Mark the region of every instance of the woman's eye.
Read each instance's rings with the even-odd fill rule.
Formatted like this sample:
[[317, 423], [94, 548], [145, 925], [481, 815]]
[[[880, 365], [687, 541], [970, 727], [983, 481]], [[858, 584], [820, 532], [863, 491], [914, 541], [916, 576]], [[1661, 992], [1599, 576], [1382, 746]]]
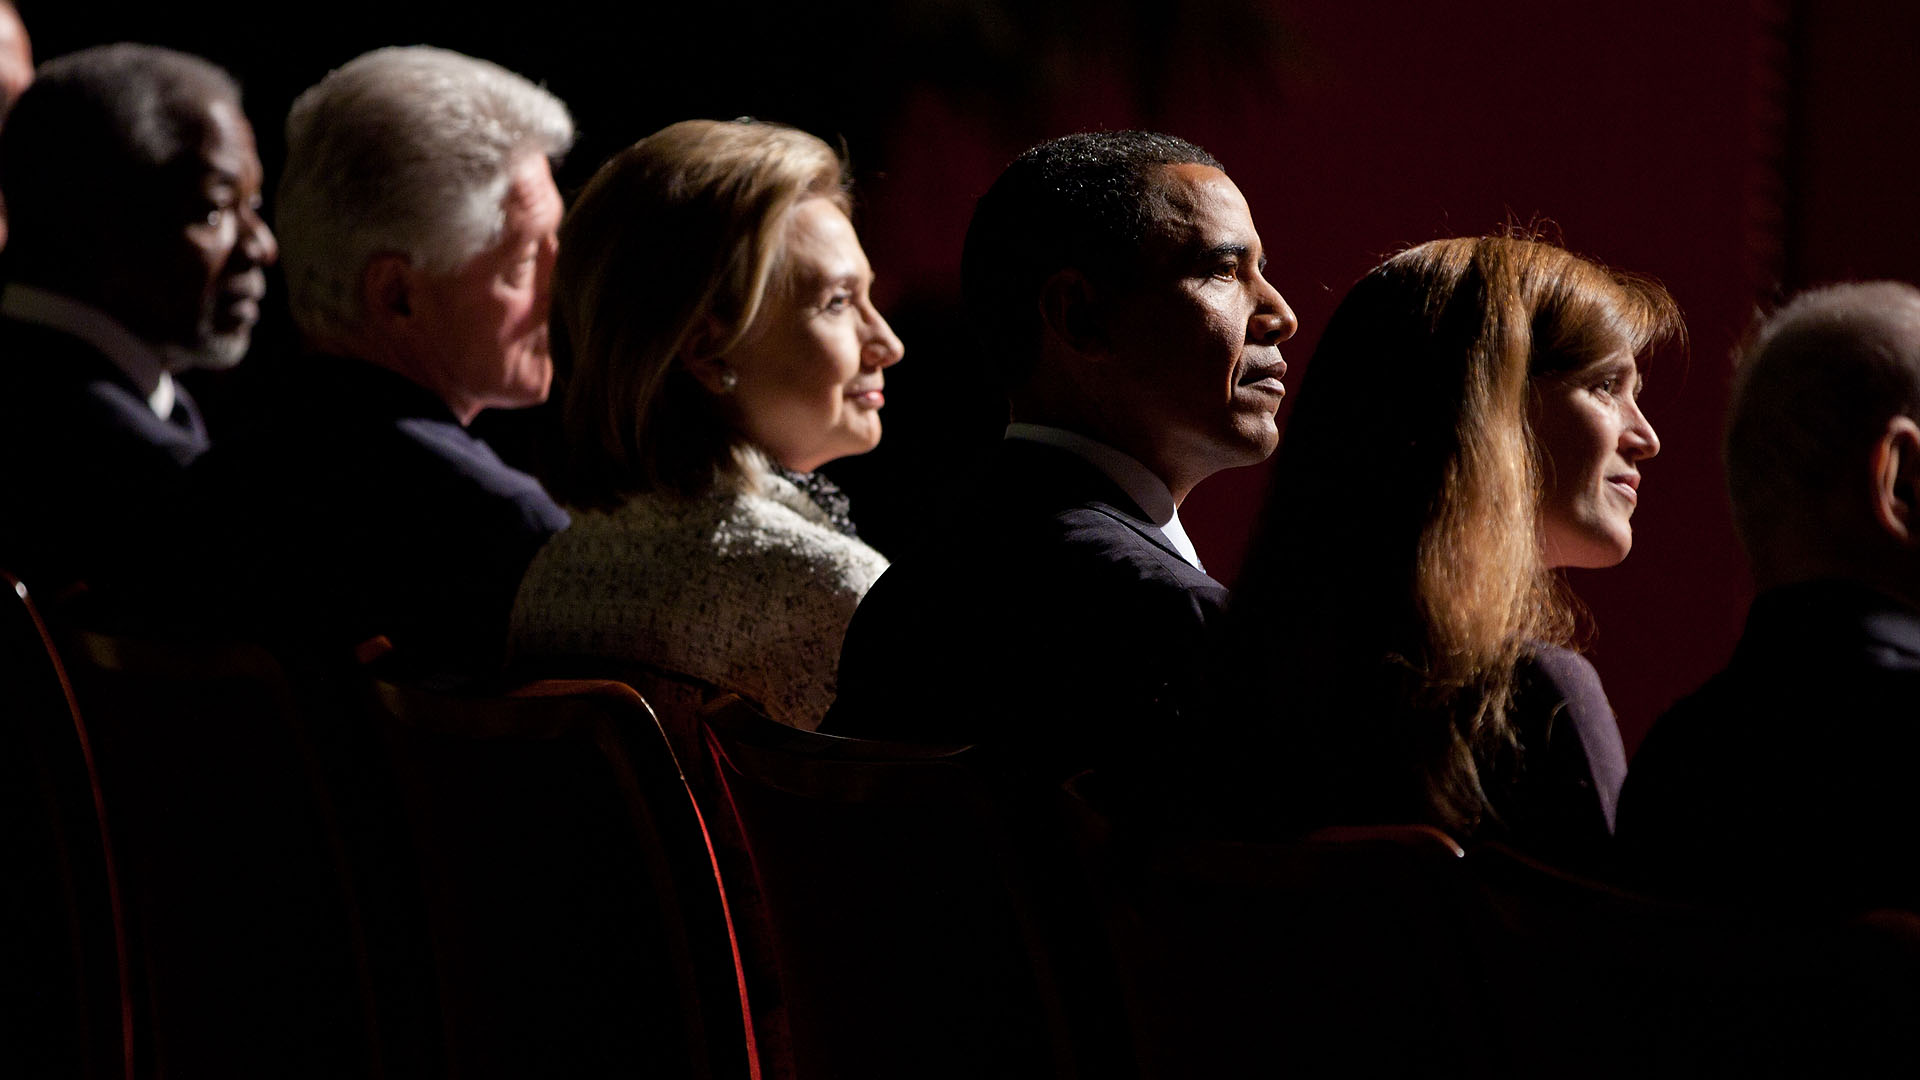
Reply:
[[823, 311], [834, 313], [846, 310], [852, 306], [853, 299], [850, 293], [836, 293], [827, 299], [823, 305]]

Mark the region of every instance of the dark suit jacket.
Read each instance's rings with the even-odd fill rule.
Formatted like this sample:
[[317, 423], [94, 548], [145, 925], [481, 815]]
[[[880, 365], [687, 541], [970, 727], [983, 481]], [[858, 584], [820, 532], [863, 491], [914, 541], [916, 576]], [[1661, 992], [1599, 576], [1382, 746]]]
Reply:
[[1492, 811], [1466, 831], [1437, 817], [1428, 789], [1430, 763], [1447, 751], [1447, 717], [1420, 701], [1430, 693], [1424, 674], [1407, 665], [1355, 656], [1314, 663], [1351, 663], [1350, 670], [1304, 669], [1264, 632], [1253, 609], [1236, 612], [1240, 633], [1218, 678], [1224, 701], [1219, 713], [1218, 745], [1178, 792], [1204, 815], [1205, 825], [1228, 835], [1270, 842], [1324, 827], [1433, 823], [1464, 841], [1498, 841], [1552, 865], [1599, 878], [1613, 873], [1615, 807], [1627, 766], [1614, 712], [1590, 662], [1567, 649], [1536, 644], [1523, 654], [1515, 671], [1514, 698], [1507, 714], [1518, 747], [1494, 747], [1475, 755], [1479, 782]]
[[190, 550], [181, 554], [205, 584], [214, 621], [275, 642], [345, 648], [377, 634], [391, 638], [399, 660], [417, 675], [456, 678], [487, 670], [501, 659], [513, 597], [533, 553], [569, 520], [535, 479], [504, 464], [484, 443], [467, 433], [437, 397], [395, 374], [354, 359], [303, 358], [286, 363], [266, 401], [252, 405], [253, 426], [204, 456], [189, 475]]
[[194, 402], [178, 384], [174, 420], [161, 420], [120, 370], [85, 342], [53, 329], [0, 318], [0, 492], [0, 562], [47, 595], [76, 579], [99, 581], [119, 576], [122, 562], [153, 565], [157, 515], [189, 464], [208, 447], [207, 435]]
[[1100, 471], [1066, 450], [1009, 439], [998, 450], [982, 491], [962, 504], [965, 516], [928, 549], [893, 566], [880, 578], [857, 609], [843, 645], [836, 702], [821, 729], [836, 734], [903, 740], [995, 743], [1050, 771], [1071, 771], [1101, 762], [1143, 738], [1165, 739], [1170, 726], [1183, 724], [1197, 697], [1209, 631], [1225, 605], [1224, 587], [1183, 560], [1142, 512]]
[[1498, 839], [1554, 865], [1596, 876], [1610, 876], [1613, 869], [1613, 837], [1619, 794], [1628, 769], [1617, 721], [1594, 668], [1584, 657], [1563, 648], [1540, 646], [1521, 662], [1512, 717], [1522, 750], [1518, 760], [1486, 763], [1481, 781], [1499, 820], [1483, 827], [1476, 839]]
[[1775, 909], [1807, 909], [1845, 914], [1884, 906], [1920, 911], [1920, 791], [1914, 773], [1920, 758], [1920, 613], [1887, 596], [1847, 582], [1822, 582], [1771, 590], [1754, 600], [1742, 638], [1728, 667], [1658, 720], [1634, 760], [1619, 810], [1620, 847], [1634, 881], [1647, 888], [1687, 898], [1709, 898]]

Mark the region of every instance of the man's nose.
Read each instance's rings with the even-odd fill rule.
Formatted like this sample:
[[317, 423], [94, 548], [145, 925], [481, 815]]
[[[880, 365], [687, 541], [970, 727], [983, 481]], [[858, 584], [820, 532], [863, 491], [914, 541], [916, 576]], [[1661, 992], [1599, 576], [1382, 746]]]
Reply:
[[277, 240], [259, 212], [250, 207], [244, 207], [241, 212], [240, 225], [242, 233], [238, 247], [253, 264], [264, 266], [276, 263], [278, 255]]
[[1261, 345], [1276, 345], [1291, 338], [1298, 329], [1297, 319], [1293, 311], [1278, 291], [1261, 278], [1264, 293], [1249, 322], [1249, 341]]

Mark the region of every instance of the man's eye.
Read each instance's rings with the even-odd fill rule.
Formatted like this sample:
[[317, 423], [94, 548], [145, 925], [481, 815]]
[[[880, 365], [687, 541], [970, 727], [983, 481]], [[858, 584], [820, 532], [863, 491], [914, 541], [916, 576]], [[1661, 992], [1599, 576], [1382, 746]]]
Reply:
[[207, 226], [217, 228], [224, 224], [232, 212], [232, 208], [228, 206], [217, 206], [208, 210], [204, 218], [204, 222]]
[[1216, 267], [1212, 272], [1212, 276], [1224, 280], [1234, 280], [1238, 278], [1240, 265], [1236, 262], [1228, 262]]

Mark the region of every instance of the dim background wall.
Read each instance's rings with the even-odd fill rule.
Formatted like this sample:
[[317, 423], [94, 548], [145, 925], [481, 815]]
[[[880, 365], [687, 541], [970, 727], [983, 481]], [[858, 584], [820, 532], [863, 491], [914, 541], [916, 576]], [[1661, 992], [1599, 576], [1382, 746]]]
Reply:
[[[1554, 4], [1508, 0], [1453, 5], [1326, 0], [1076, 0], [1055, 4], [921, 0], [867, 7], [717, 1], [674, 8], [545, 0], [504, 19], [479, 6], [350, 1], [316, 5], [21, 2], [39, 58], [110, 40], [147, 40], [208, 55], [241, 77], [272, 188], [283, 153], [280, 126], [291, 97], [339, 63], [375, 45], [430, 42], [488, 57], [542, 81], [572, 105], [583, 137], [558, 177], [571, 190], [617, 149], [674, 119], [749, 115], [794, 123], [848, 146], [858, 183], [859, 224], [879, 274], [878, 297], [908, 345], [907, 361], [889, 373], [888, 439], [875, 454], [835, 465], [871, 540], [894, 556], [911, 550], [956, 482], [996, 439], [1002, 410], [979, 376], [958, 311], [956, 264], [970, 204], [1009, 158], [1038, 139], [1080, 128], [1146, 126], [1178, 133], [1211, 149], [1246, 192], [1273, 263], [1268, 274], [1300, 315], [1301, 332], [1285, 350], [1296, 389], [1318, 332], [1347, 286], [1386, 253], [1432, 238], [1535, 223], [1585, 255], [1663, 280], [1688, 315], [1691, 350], [1656, 358], [1645, 403], [1665, 448], [1646, 468], [1634, 554], [1621, 569], [1573, 576], [1600, 630], [1593, 653], [1633, 746], [1661, 708], [1724, 662], [1749, 597], [1718, 474], [1717, 445], [1732, 348], [1756, 311], [1789, 288], [1855, 274], [1920, 278], [1913, 57], [1920, 46], [1920, 13], [1912, 5], [1713, 0]], [[1230, 582], [1244, 558], [1267, 469], [1223, 473], [1196, 492], [1182, 515], [1209, 567]], [[513, 452], [535, 459], [552, 410], [482, 418], [488, 434]], [[253, 363], [268, 364], [292, 345], [282, 311], [263, 325]], [[211, 384], [202, 393], [217, 408], [233, 389]]]

